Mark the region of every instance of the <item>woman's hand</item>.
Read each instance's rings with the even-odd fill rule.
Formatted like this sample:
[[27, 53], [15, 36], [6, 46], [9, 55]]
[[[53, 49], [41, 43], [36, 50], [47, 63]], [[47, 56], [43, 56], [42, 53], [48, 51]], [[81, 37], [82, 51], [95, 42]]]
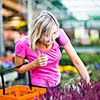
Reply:
[[37, 67], [38, 66], [46, 66], [47, 64], [48, 56], [45, 54], [40, 54], [37, 59], [32, 62], [32, 65]]

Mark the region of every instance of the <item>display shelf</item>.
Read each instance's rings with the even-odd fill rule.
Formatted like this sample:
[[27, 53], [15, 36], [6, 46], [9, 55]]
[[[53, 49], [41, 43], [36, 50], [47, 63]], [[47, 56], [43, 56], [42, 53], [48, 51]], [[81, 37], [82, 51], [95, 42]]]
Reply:
[[[100, 47], [96, 47], [88, 46], [90, 47], [85, 46], [81, 46], [77, 47], [79, 46], [74, 46], [74, 48], [78, 54], [79, 53], [85, 52], [88, 53], [94, 53], [95, 52], [100, 53]], [[65, 52], [65, 50], [62, 51]]]
[[75, 49], [78, 53], [85, 52], [91, 53], [96, 52], [100, 53], [100, 47], [90, 46], [85, 46], [77, 47], [79, 46], [74, 46]]

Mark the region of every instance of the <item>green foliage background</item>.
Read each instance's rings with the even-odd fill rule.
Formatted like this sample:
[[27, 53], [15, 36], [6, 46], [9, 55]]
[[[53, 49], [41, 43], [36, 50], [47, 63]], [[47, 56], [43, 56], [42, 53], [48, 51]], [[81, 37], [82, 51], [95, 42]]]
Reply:
[[[100, 66], [100, 54], [98, 53], [91, 53], [93, 54], [89, 53], [78, 53], [79, 56], [84, 63], [87, 68], [89, 74], [92, 81], [94, 82], [98, 81], [98, 80], [100, 77], [100, 69], [95, 68], [94, 63], [97, 62]], [[62, 85], [64, 88], [64, 84], [69, 84], [74, 83], [75, 78], [77, 80], [81, 79], [80, 78], [79, 74], [75, 74], [74, 72], [68, 73], [63, 72], [62, 75], [62, 80], [61, 78]], [[59, 65], [64, 66], [69, 65], [73, 65], [71, 61], [68, 56], [69, 55], [67, 55], [64, 53], [62, 53], [62, 58], [59, 64]]]

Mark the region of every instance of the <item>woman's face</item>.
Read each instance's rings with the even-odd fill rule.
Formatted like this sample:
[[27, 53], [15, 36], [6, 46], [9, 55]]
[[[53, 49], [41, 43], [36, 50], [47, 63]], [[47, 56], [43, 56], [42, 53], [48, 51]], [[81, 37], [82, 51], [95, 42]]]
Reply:
[[47, 34], [43, 33], [41, 36], [41, 37], [39, 41], [45, 45], [50, 45], [55, 39], [57, 34], [56, 30], [57, 31], [56, 29], [52, 29], [51, 33]]

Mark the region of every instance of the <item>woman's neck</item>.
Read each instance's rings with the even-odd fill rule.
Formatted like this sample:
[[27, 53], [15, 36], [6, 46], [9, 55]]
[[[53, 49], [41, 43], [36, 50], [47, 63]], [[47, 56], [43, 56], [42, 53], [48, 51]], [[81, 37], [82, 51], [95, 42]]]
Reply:
[[53, 45], [52, 43], [49, 45], [45, 45], [41, 43], [37, 43], [37, 48], [47, 51], [51, 49]]

